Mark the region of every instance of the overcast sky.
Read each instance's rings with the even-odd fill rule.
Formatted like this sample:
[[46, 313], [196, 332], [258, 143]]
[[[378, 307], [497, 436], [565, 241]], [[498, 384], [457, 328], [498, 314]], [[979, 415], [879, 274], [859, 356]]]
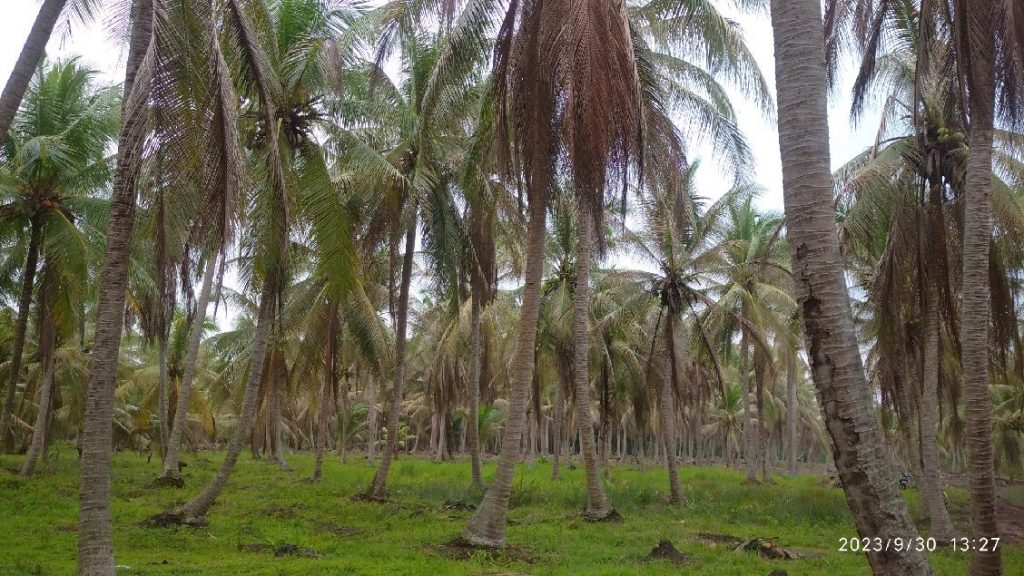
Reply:
[[[756, 173], [754, 178], [765, 190], [758, 203], [763, 208], [782, 212], [781, 173], [776, 129], [773, 125], [765, 121], [759, 111], [736, 94], [734, 101], [741, 127], [748, 139], [756, 159]], [[52, 38], [48, 50], [49, 55], [62, 57], [77, 55], [90, 66], [100, 70], [105, 81], [115, 83], [123, 80], [124, 48], [110, 37], [104, 22], [96, 22], [87, 27], [77, 26], [70, 36]], [[35, 0], [0, 0], [2, 7], [0, 23], [0, 79], [6, 80], [35, 18], [39, 3]], [[839, 166], [870, 143], [874, 137], [870, 129], [852, 130], [847, 119], [849, 106], [848, 89], [837, 90], [838, 97], [830, 105], [831, 144], [833, 165]], [[748, 44], [770, 84], [774, 88], [773, 46], [770, 22], [767, 15], [734, 15], [744, 29]], [[697, 183], [701, 194], [715, 199], [726, 191], [732, 180], [721, 172], [707, 146], [691, 146], [690, 157], [701, 159], [702, 164]], [[874, 125], [870, 118], [861, 125], [868, 128]]]

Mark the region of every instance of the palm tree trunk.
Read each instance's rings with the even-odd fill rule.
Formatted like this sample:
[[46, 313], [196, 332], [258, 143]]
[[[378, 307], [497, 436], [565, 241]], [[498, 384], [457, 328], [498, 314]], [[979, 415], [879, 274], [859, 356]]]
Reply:
[[246, 442], [251, 436], [253, 419], [260, 387], [264, 374], [264, 367], [274, 319], [277, 283], [273, 273], [268, 273], [262, 286], [257, 323], [251, 353], [249, 370], [237, 427], [227, 447], [225, 457], [216, 475], [193, 500], [161, 516], [175, 522], [189, 522], [204, 517], [225, 486], [230, 475]]
[[540, 292], [543, 276], [546, 211], [542, 201], [534, 200], [530, 206], [530, 219], [528, 227], [526, 274], [516, 352], [513, 362], [509, 409], [504, 428], [504, 434], [497, 469], [493, 480], [479, 508], [472, 516], [462, 533], [464, 538], [475, 545], [496, 548], [504, 545], [505, 523], [515, 467], [519, 459], [519, 445], [525, 421], [529, 392], [535, 366], [535, 352], [540, 302]]
[[787, 448], [788, 470], [789, 475], [797, 475], [798, 431], [798, 419], [799, 415], [797, 394], [796, 371], [796, 349], [787, 346], [786, 355], [787, 409]]
[[[755, 441], [752, 419], [750, 412], [750, 388], [751, 380], [749, 376], [750, 368], [750, 346], [748, 330], [744, 325], [741, 329], [740, 358], [742, 389], [742, 429], [743, 445], [746, 480], [753, 483], [757, 482], [756, 471], [757, 467]], [[745, 306], [742, 315], [747, 318]]]
[[56, 335], [56, 328], [51, 310], [43, 309], [44, 317], [40, 336], [41, 344], [41, 353], [44, 366], [44, 371], [41, 384], [39, 405], [31, 443], [20, 472], [22, 476], [30, 476], [34, 473], [37, 461], [41, 453], [45, 453], [45, 439], [48, 426], [52, 391], [54, 379], [54, 374]]
[[470, 375], [470, 417], [467, 430], [468, 441], [471, 458], [472, 482], [473, 486], [480, 489], [484, 488], [482, 477], [479, 438], [479, 413], [482, 355], [481, 328], [481, 294], [472, 294], [471, 310]]
[[579, 211], [579, 241], [576, 266], [576, 282], [574, 298], [574, 368], [576, 411], [587, 486], [587, 505], [583, 516], [591, 520], [604, 520], [615, 513], [609, 504], [604, 489], [597, 455], [591, 416], [589, 359], [590, 343], [589, 317], [590, 313], [590, 290], [589, 285], [591, 261], [594, 248], [593, 243], [594, 227], [593, 218], [588, 207], [582, 207]]
[[674, 394], [679, 378], [676, 354], [676, 338], [674, 316], [674, 311], [668, 311], [665, 327], [666, 335], [665, 342], [668, 349], [667, 362], [661, 386], [659, 412], [669, 481], [670, 495], [669, 503], [673, 505], [682, 505], [684, 501], [679, 479], [677, 461], [675, 456], [676, 450], [674, 419]]
[[217, 261], [216, 255], [212, 254], [208, 257], [197, 304], [196, 312], [190, 328], [188, 345], [172, 428], [166, 445], [163, 466], [163, 478], [180, 479], [178, 455], [186, 421], [192, 386], [196, 371], [206, 313], [212, 291], [213, 282]]
[[320, 480], [322, 476], [322, 469], [324, 454], [329, 433], [330, 421], [335, 410], [336, 402], [329, 402], [328, 399], [335, 387], [337, 355], [338, 303], [332, 300], [329, 307], [328, 331], [326, 341], [324, 376], [324, 382], [319, 396], [318, 427], [316, 443], [316, 458], [312, 480]]
[[159, 373], [158, 380], [158, 431], [159, 435], [158, 442], [165, 457], [166, 455], [166, 447], [170, 434], [168, 424], [169, 415], [168, 408], [169, 383], [168, 350], [168, 343], [169, 335], [166, 329], [162, 327], [161, 332], [158, 336], [158, 369]]
[[285, 447], [282, 434], [284, 421], [283, 406], [287, 399], [287, 389], [288, 373], [283, 352], [276, 349], [275, 354], [278, 363], [271, 375], [273, 383], [272, 413], [273, 439], [273, 457], [282, 471], [291, 471], [285, 457]]
[[[142, 114], [123, 114], [117, 161], [110, 206], [105, 253], [99, 276], [99, 287], [94, 339], [85, 403], [81, 445], [79, 495], [78, 576], [112, 576], [115, 572], [110, 504], [110, 470], [112, 455], [113, 394], [116, 382], [130, 251], [136, 201], [136, 166], [141, 152]], [[136, 75], [153, 39], [153, 0], [134, 0], [132, 11], [131, 34], [124, 87], [123, 110], [134, 98]]]
[[755, 368], [755, 399], [757, 407], [757, 419], [755, 431], [755, 447], [757, 458], [755, 459], [762, 474], [762, 481], [766, 483], [770, 481], [768, 470], [768, 451], [767, 447], [768, 437], [764, 404], [764, 390], [766, 366], [767, 359], [762, 351], [756, 351], [754, 355]]
[[10, 452], [13, 448], [13, 439], [10, 428], [10, 421], [14, 406], [17, 382], [20, 373], [34, 288], [34, 283], [38, 262], [38, 258], [42, 232], [40, 218], [34, 215], [31, 219], [31, 227], [28, 251], [22, 277], [22, 287], [18, 303], [18, 313], [12, 347], [8, 381], [6, 386], [2, 411], [0, 415], [0, 435], [2, 440], [4, 451]]
[[[822, 406], [836, 465], [859, 535], [889, 541], [916, 537], [916, 533], [898, 489], [891, 464], [887, 460], [882, 432], [877, 420], [856, 339], [836, 229], [829, 152], [826, 73], [821, 5], [818, 0], [771, 0], [774, 35], [779, 134], [787, 231], [792, 257], [793, 277], [803, 320], [811, 371]], [[918, 575], [932, 572], [922, 552], [884, 550], [866, 552], [875, 574]]]
[[939, 330], [938, 292], [933, 278], [928, 277], [924, 280], [926, 287], [924, 328], [925, 332], [922, 377], [922, 410], [920, 419], [922, 464], [921, 493], [922, 506], [926, 511], [930, 520], [931, 530], [930, 536], [939, 541], [947, 542], [956, 535], [945, 504], [941, 487], [940, 467], [936, 437], [938, 430]]
[[376, 450], [378, 426], [377, 393], [375, 378], [371, 374], [367, 379], [367, 402], [369, 406], [368, 419], [367, 450], [367, 463], [372, 465], [375, 460], [376, 456]]
[[388, 436], [387, 446], [367, 495], [376, 499], [385, 499], [387, 495], [386, 485], [391, 463], [397, 452], [401, 405], [405, 378], [407, 326], [411, 279], [416, 240], [416, 220], [414, 206], [412, 222], [408, 226], [405, 241], [405, 252], [402, 266], [396, 327], [395, 380], [387, 424]]
[[560, 461], [564, 435], [564, 422], [565, 400], [564, 390], [567, 385], [564, 366], [559, 365], [558, 372], [559, 379], [556, 385], [555, 404], [553, 408], [553, 416], [552, 420], [553, 432], [553, 457], [552, 480], [558, 480], [560, 472]]
[[45, 0], [38, 13], [32, 28], [0, 97], [0, 143], [5, 140], [10, 127], [30, 83], [31, 78], [44, 55], [46, 46], [66, 3], [66, 0]]
[[[991, 205], [995, 75], [994, 71], [995, 49], [992, 27], [996, 13], [994, 0], [975, 0], [961, 17], [965, 19], [967, 48], [970, 64], [969, 92], [970, 124], [964, 219], [964, 243], [962, 261], [961, 352], [971, 500], [972, 537], [990, 538], [998, 535], [995, 511], [994, 460], [992, 437], [992, 405], [988, 384], [989, 362], [988, 353], [991, 307], [988, 271], [992, 224]], [[970, 570], [971, 576], [985, 576], [1003, 574], [1001, 549], [972, 552]]]

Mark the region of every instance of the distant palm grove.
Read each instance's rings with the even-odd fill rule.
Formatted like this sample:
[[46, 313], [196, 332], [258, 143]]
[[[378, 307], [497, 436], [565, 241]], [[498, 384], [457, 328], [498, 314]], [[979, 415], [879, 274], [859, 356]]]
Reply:
[[[301, 452], [313, 453], [313, 482], [331, 473], [325, 459], [366, 460], [376, 472], [356, 498], [387, 503], [396, 459], [464, 460], [466, 493], [477, 493], [475, 510], [448, 534], [468, 549], [504, 549], [518, 465], [548, 461], [552, 483], [578, 467], [579, 520], [630, 524], [613, 498], [619, 467], [642, 463], [663, 469], [663, 505], [684, 520], [692, 500], [679, 476], [689, 467], [734, 466], [753, 484], [798, 474], [823, 474], [845, 493], [851, 539], [965, 541], [960, 569], [976, 576], [1015, 573], [1000, 548], [976, 543], [1001, 535], [999, 487], [1024, 476], [1024, 6], [1013, 0], [356, 0], [44, 0], [0, 102], [0, 444], [20, 476], [43, 476], [63, 444], [78, 470], [77, 566], [79, 576], [119, 574], [111, 505], [117, 452], [141, 454], [168, 507], [151, 511], [153, 526], [205, 526], [232, 482], [238, 460], [261, 459], [285, 471]], [[108, 26], [123, 43], [124, 82], [109, 86], [80, 59], [46, 57], [69, 21], [73, 35], [83, 26]], [[755, 110], [778, 127], [785, 211], [766, 211], [751, 147], [736, 118], [738, 106]], [[928, 550], [867, 546], [860, 553], [875, 574], [932, 575]], [[774, 29], [775, 79], [765, 78], [731, 13], [751, 11]], [[830, 143], [866, 121], [877, 137], [853, 158], [830, 158]], [[828, 97], [851, 88], [837, 81], [844, 69], [854, 76], [850, 124], [828, 125]], [[203, 486], [182, 468], [202, 451], [219, 451], [218, 467]], [[965, 488], [966, 518], [956, 526], [944, 488]], [[700, 188], [707, 172], [731, 183], [724, 196]], [[919, 497], [912, 512], [901, 483]]]

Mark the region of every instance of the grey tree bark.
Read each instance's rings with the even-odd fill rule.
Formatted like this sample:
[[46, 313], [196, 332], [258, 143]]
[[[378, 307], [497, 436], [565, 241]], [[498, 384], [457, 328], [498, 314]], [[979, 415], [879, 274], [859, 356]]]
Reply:
[[48, 428], [54, 373], [56, 337], [56, 328], [50, 310], [43, 310], [44, 318], [41, 324], [42, 328], [40, 336], [44, 368], [41, 384], [39, 404], [31, 442], [20, 472], [21, 476], [30, 476], [34, 473], [38, 459], [45, 451], [45, 438]]
[[466, 540], [478, 546], [496, 548], [504, 545], [506, 518], [515, 467], [519, 459], [519, 447], [525, 421], [530, 387], [535, 366], [535, 352], [540, 302], [540, 292], [543, 273], [546, 212], [542, 202], [536, 200], [530, 204], [530, 220], [528, 226], [526, 274], [516, 352], [513, 360], [509, 410], [505, 423], [500, 455], [495, 476], [480, 506], [470, 519], [462, 534]]
[[257, 324], [253, 342], [247, 379], [237, 427], [227, 447], [225, 457], [217, 473], [197, 496], [193, 500], [162, 515], [163, 518], [176, 522], [190, 522], [205, 516], [225, 486], [250, 435], [261, 382], [264, 376], [264, 365], [275, 316], [276, 298], [276, 280], [271, 272], [264, 280], [261, 292]]
[[126, 69], [122, 123], [106, 239], [106, 249], [100, 272], [94, 341], [85, 401], [81, 446], [79, 493], [78, 576], [113, 576], [115, 572], [110, 504], [110, 468], [112, 457], [113, 394], [116, 383], [132, 231], [136, 204], [136, 172], [144, 128], [143, 115], [130, 113], [132, 102], [148, 100], [148, 82], [136, 83], [136, 77], [144, 58], [153, 45], [154, 0], [135, 0], [132, 8], [131, 33]]
[[786, 347], [786, 356], [787, 408], [787, 444], [788, 474], [797, 475], [797, 459], [799, 446], [798, 429], [798, 420], [799, 416], [796, 377], [796, 352], [795, 348]]
[[470, 370], [470, 419], [467, 430], [467, 436], [471, 458], [471, 465], [472, 483], [475, 488], [483, 489], [484, 485], [482, 480], [479, 435], [479, 408], [480, 396], [482, 352], [481, 335], [481, 294], [473, 294], [471, 305]]
[[576, 269], [576, 283], [574, 297], [574, 378], [577, 422], [580, 432], [581, 452], [586, 476], [587, 492], [587, 503], [584, 515], [589, 520], [603, 520], [614, 514], [604, 491], [595, 442], [591, 415], [589, 358], [590, 342], [589, 318], [590, 312], [590, 270], [593, 251], [594, 222], [589, 207], [582, 207], [579, 211], [578, 242]]
[[[991, 314], [990, 290], [988, 274], [992, 225], [991, 201], [995, 83], [995, 43], [991, 25], [997, 20], [994, 0], [974, 0], [960, 17], [966, 20], [967, 55], [970, 62], [969, 92], [970, 124], [968, 139], [970, 149], [967, 163], [962, 266], [961, 339], [962, 371], [970, 484], [972, 537], [977, 538], [996, 536], [998, 529], [995, 510], [994, 459], [992, 435], [992, 406], [988, 383], [989, 363], [989, 321]], [[971, 554], [970, 575], [975, 576], [992, 576], [1003, 574], [1002, 551], [998, 549], [985, 551], [977, 550]]]
[[188, 345], [173, 423], [166, 445], [163, 467], [163, 477], [171, 479], [181, 479], [178, 456], [186, 420], [191, 393], [191, 389], [197, 367], [204, 323], [206, 319], [206, 311], [210, 300], [217, 261], [216, 255], [210, 255], [207, 260], [194, 318], [190, 327]]
[[664, 447], [666, 454], [666, 463], [669, 481], [670, 493], [669, 503], [673, 505], [683, 505], [684, 499], [679, 479], [676, 451], [676, 439], [674, 421], [675, 417], [674, 404], [674, 391], [679, 378], [676, 351], [677, 346], [674, 313], [670, 311], [667, 315], [665, 329], [665, 340], [668, 351], [659, 397], [659, 408], [660, 424]]
[[[833, 456], [859, 536], [887, 540], [916, 537], [916, 533], [898, 489], [892, 466], [887, 460], [882, 433], [875, 416], [873, 400], [867, 384], [855, 334], [835, 222], [829, 149], [826, 70], [821, 6], [818, 0], [771, 0], [771, 12], [774, 35], [779, 134], [787, 231], [797, 300], [801, 310], [810, 367], [831, 440]], [[921, 552], [867, 551], [868, 560], [875, 574], [919, 575], [932, 573], [925, 556]]]
[[405, 253], [403, 258], [396, 327], [395, 379], [387, 423], [388, 436], [387, 445], [373, 480], [366, 495], [375, 499], [387, 499], [387, 480], [391, 464], [397, 453], [398, 445], [398, 432], [405, 376], [406, 362], [407, 326], [411, 278], [416, 242], [416, 223], [415, 207], [413, 221], [409, 224], [405, 239]]
[[20, 374], [34, 287], [34, 281], [37, 270], [41, 236], [41, 223], [38, 216], [33, 216], [31, 220], [30, 238], [26, 260], [22, 275], [22, 286], [18, 302], [18, 312], [11, 352], [11, 358], [0, 420], [0, 437], [4, 450], [10, 452], [14, 446], [10, 428], [10, 420], [13, 410], [18, 378]]
[[947, 542], [956, 535], [953, 525], [945, 505], [941, 484], [941, 476], [937, 440], [939, 414], [938, 391], [940, 353], [939, 342], [940, 336], [938, 291], [935, 280], [930, 273], [925, 275], [924, 346], [922, 377], [922, 408], [920, 422], [922, 469], [920, 492], [922, 504], [930, 520], [931, 531], [930, 535], [938, 540]]

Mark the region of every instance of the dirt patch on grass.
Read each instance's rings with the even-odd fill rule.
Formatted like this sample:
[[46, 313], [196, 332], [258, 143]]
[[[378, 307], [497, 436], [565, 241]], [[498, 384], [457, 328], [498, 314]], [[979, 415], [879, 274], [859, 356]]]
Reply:
[[54, 526], [54, 530], [58, 532], [67, 533], [75, 533], [79, 530], [77, 524], [61, 524]]
[[469, 560], [475, 555], [484, 555], [487, 559], [505, 562], [519, 562], [532, 563], [533, 559], [526, 549], [512, 544], [507, 544], [500, 548], [492, 548], [477, 545], [460, 536], [431, 548], [446, 557], [458, 560]]
[[757, 553], [761, 557], [767, 559], [775, 559], [794, 560], [803, 558], [804, 555], [794, 550], [781, 547], [773, 540], [760, 538], [756, 538], [745, 542], [736, 548], [737, 551], [752, 551]]
[[734, 548], [744, 543], [743, 539], [736, 536], [721, 534], [701, 532], [694, 535], [697, 540], [711, 548], [715, 548], [720, 546], [724, 546]]
[[462, 500], [446, 500], [440, 509], [443, 511], [472, 511], [476, 509], [475, 505], [467, 503]]
[[680, 565], [686, 563], [691, 557], [678, 550], [669, 540], [661, 540], [651, 551], [647, 558], [651, 560], [667, 560], [675, 564]]
[[330, 533], [336, 536], [345, 537], [352, 537], [357, 535], [361, 532], [358, 528], [340, 525], [329, 522], [318, 522], [313, 525], [320, 533]]
[[326, 557], [323, 553], [315, 549], [306, 547], [302, 547], [295, 544], [283, 544], [276, 547], [265, 543], [253, 543], [249, 544], [239, 544], [238, 549], [243, 552], [261, 554], [268, 554], [272, 553], [276, 557], [284, 557], [288, 556], [318, 559]]
[[304, 510], [307, 506], [297, 503], [284, 505], [274, 505], [258, 510], [257, 513], [267, 517], [271, 517], [281, 519], [293, 519], [300, 516], [300, 512]]

